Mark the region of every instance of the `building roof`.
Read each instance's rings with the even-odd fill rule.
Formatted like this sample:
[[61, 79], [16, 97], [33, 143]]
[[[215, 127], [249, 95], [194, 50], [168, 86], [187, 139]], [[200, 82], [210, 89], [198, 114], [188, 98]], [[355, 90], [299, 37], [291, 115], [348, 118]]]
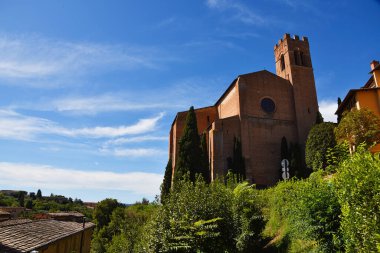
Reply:
[[85, 216], [81, 213], [77, 212], [57, 212], [55, 213], [48, 213], [49, 216], [54, 217], [76, 217], [80, 218]]
[[39, 220], [19, 219], [11, 220], [0, 222], [0, 252], [5, 253], [11, 253], [16, 252], [20, 253], [29, 252], [33, 250], [52, 243], [63, 238], [70, 236], [95, 226], [95, 224], [89, 222], [85, 224], [84, 229], [82, 223], [51, 220]]
[[377, 64], [375, 68], [373, 70], [372, 69], [370, 73], [371, 75], [374, 71], [379, 70], [380, 70], [380, 64]]
[[[179, 113], [178, 111], [171, 125], [172, 128], [174, 124], [179, 116], [183, 114], [187, 114], [189, 112], [187, 111], [180, 111]], [[194, 109], [195, 112], [206, 109], [214, 107], [215, 106], [205, 106], [207, 107], [195, 108]]]

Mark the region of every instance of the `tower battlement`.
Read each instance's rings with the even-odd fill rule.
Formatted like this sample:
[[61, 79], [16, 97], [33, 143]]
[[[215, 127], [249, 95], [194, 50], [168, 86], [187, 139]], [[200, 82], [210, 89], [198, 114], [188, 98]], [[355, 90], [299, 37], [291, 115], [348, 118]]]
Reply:
[[300, 38], [298, 35], [295, 35], [291, 36], [290, 34], [286, 33], [285, 33], [283, 37], [283, 38], [280, 39], [276, 45], [275, 43], [274, 50], [276, 50], [285, 40], [300, 41], [309, 43], [308, 42], [308, 37], [304, 36], [301, 37], [301, 41]]

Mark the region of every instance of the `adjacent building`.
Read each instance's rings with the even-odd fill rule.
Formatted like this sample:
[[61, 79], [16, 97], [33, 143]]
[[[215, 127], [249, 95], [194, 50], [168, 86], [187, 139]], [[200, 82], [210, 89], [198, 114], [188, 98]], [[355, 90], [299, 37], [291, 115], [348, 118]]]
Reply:
[[89, 253], [92, 234], [95, 226], [94, 224], [89, 222], [85, 223], [51, 220], [48, 219], [44, 220], [16, 219], [0, 222], [0, 253], [29, 253], [33, 251], [40, 253]]
[[[274, 50], [276, 73], [263, 70], [237, 76], [213, 106], [195, 109], [199, 134], [206, 133], [210, 165], [210, 172], [212, 180], [218, 175], [225, 175], [227, 171], [228, 159], [232, 157], [234, 138], [240, 139], [242, 147], [242, 152], [245, 162], [246, 178], [251, 182], [263, 186], [269, 186], [275, 184], [280, 179], [281, 141], [284, 136], [288, 142], [298, 143], [304, 151], [308, 132], [315, 123], [318, 111], [318, 104], [311, 58], [308, 38], [285, 34], [283, 38], [275, 45]], [[187, 112], [178, 112], [175, 118], [170, 131], [169, 144], [169, 156], [172, 160], [173, 170], [173, 176], [177, 160], [178, 142], [181, 137], [186, 118]]]
[[[375, 114], [380, 117], [380, 66], [379, 61], [373, 60], [370, 64], [371, 69], [370, 73], [370, 77], [366, 83], [361, 88], [348, 90], [349, 91], [343, 100], [339, 105], [337, 110], [335, 114], [338, 116], [338, 122], [342, 117], [343, 113], [355, 109], [359, 110], [364, 108], [371, 110]], [[380, 152], [380, 144], [378, 144], [370, 150], [373, 152]]]

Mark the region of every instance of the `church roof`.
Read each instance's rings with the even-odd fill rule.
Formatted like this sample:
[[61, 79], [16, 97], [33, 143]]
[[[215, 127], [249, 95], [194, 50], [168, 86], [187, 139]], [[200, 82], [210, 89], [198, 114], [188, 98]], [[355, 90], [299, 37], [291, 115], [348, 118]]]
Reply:
[[234, 86], [237, 80], [241, 77], [249, 77], [251, 78], [261, 74], [266, 74], [276, 78], [280, 80], [288, 82], [289, 81], [269, 71], [265, 70], [260, 70], [262, 71], [258, 71], [244, 74], [239, 75], [236, 79], [233, 80], [226, 90], [222, 95], [216, 102], [213, 106], [217, 106], [223, 99], [231, 90]]
[[[177, 113], [173, 121], [171, 126], [173, 127], [173, 126], [175, 122], [179, 117], [181, 115], [186, 114], [188, 113], [188, 109], [187, 111], [183, 111], [177, 112]], [[195, 113], [197, 111], [206, 109], [214, 107], [215, 106], [205, 106], [207, 107], [195, 108], [194, 109]]]

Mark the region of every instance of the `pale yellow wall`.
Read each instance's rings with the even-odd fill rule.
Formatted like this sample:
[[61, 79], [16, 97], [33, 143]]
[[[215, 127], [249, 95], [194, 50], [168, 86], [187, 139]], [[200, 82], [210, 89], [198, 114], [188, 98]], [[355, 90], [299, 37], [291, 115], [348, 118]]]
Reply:
[[81, 247], [81, 239], [82, 233], [78, 233], [64, 238], [52, 243], [47, 246], [42, 247], [36, 250], [40, 253], [88, 253], [90, 252], [90, 248], [92, 233], [92, 229], [88, 229], [83, 233], [82, 244], [82, 252], [80, 251]]
[[380, 91], [376, 89], [372, 89], [374, 90], [369, 90], [357, 91], [356, 94], [356, 100], [360, 109], [364, 109], [365, 108], [370, 110], [380, 117], [380, 106], [379, 102], [380, 96]]
[[377, 87], [379, 87], [380, 85], [380, 70], [377, 70], [373, 72], [374, 81]]

